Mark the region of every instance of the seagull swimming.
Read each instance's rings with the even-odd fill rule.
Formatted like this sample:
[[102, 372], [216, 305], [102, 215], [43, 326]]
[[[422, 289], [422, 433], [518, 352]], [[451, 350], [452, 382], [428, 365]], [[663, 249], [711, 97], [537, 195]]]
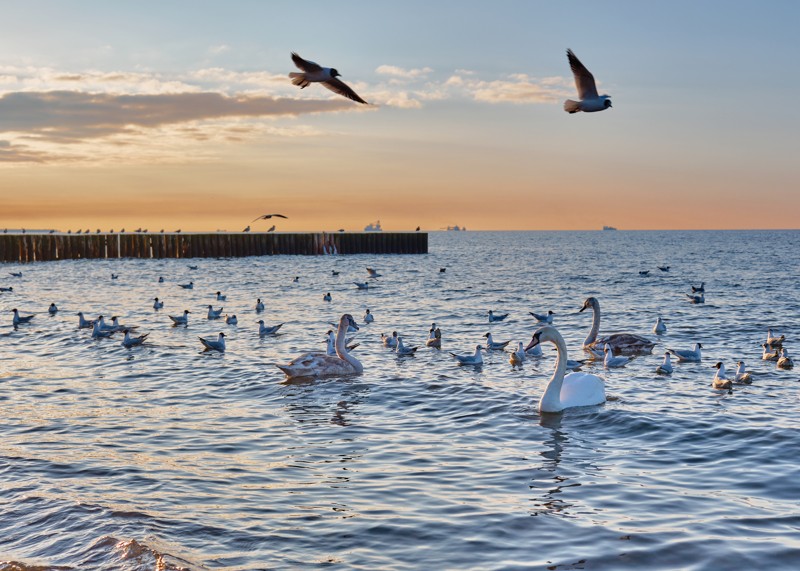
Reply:
[[604, 368], [613, 368], [622, 367], [626, 365], [632, 358], [625, 356], [614, 356], [611, 348], [608, 344], [604, 344]]
[[665, 324], [661, 317], [659, 316], [655, 325], [654, 324], [653, 332], [656, 334], [662, 334], [666, 333], [667, 329]]
[[14, 326], [21, 324], [29, 323], [34, 317], [34, 315], [25, 316], [21, 316], [16, 308], [12, 309], [13, 315], [12, 322]]
[[667, 375], [672, 374], [674, 369], [670, 358], [671, 356], [669, 352], [664, 352], [664, 359], [661, 365], [656, 368], [656, 373]]
[[785, 339], [785, 335], [781, 335], [780, 337], [775, 337], [772, 333], [771, 327], [768, 331], [767, 336], [766, 343], [773, 347], [777, 348], [781, 347]]
[[522, 365], [525, 359], [526, 355], [522, 342], [518, 342], [517, 350], [514, 351], [510, 354], [509, 361], [512, 365], [517, 366]]
[[229, 315], [227, 316], [226, 317], [226, 324], [231, 325], [236, 325], [238, 324], [238, 320], [236, 316], [237, 315]]
[[777, 349], [773, 349], [767, 342], [761, 345], [763, 346], [762, 360], [777, 361], [780, 357], [780, 353]]
[[482, 365], [483, 363], [482, 353], [483, 347], [480, 345], [476, 345], [474, 354], [468, 355], [461, 355], [454, 353], [450, 352], [450, 354], [457, 360], [460, 365]]
[[174, 326], [181, 325], [188, 326], [188, 314], [191, 313], [189, 310], [184, 310], [183, 315], [181, 316], [174, 316], [170, 315], [168, 316], [172, 321]]
[[732, 381], [726, 377], [726, 370], [724, 364], [721, 362], [717, 362], [714, 367], [717, 368], [717, 371], [712, 382], [712, 387], [715, 389], [724, 390], [731, 389], [732, 385]]
[[496, 342], [494, 341], [490, 332], [488, 332], [483, 336], [487, 338], [486, 345], [487, 350], [494, 350], [503, 351], [510, 341], [500, 342]]
[[323, 301], [327, 302], [331, 302], [332, 301], [332, 297], [329, 291], [328, 293], [324, 294], [323, 297]]
[[663, 272], [668, 272], [670, 268], [670, 266], [657, 266], [658, 269]]
[[264, 321], [260, 319], [257, 323], [259, 324], [259, 336], [263, 337], [263, 336], [276, 334], [281, 327], [282, 327], [283, 323], [281, 323], [275, 326], [265, 326]]
[[408, 347], [404, 345], [401, 337], [397, 337], [397, 343], [395, 348], [395, 352], [399, 355], [412, 355], [417, 351], [418, 347], [414, 346], [415, 347]]
[[776, 366], [782, 369], [793, 369], [793, 359], [788, 355], [788, 351], [784, 348], [780, 348], [780, 357], [777, 361]]
[[495, 315], [492, 310], [488, 310], [488, 318], [490, 323], [503, 321], [503, 320], [507, 318], [509, 314], [508, 313], [500, 315]]
[[[180, 287], [184, 289], [193, 289], [194, 285], [193, 282], [189, 282], [188, 284], [178, 284], [179, 286]], [[192, 268], [190, 265], [190, 269]], [[197, 266], [193, 267], [196, 268], [196, 267]]]
[[83, 329], [92, 328], [94, 324], [94, 321], [85, 319], [83, 312], [78, 312], [77, 315], [79, 318], [79, 329]]
[[149, 332], [135, 337], [131, 337], [129, 331], [126, 330], [124, 338], [121, 343], [123, 347], [130, 348], [136, 346], [142, 345], [149, 335]]
[[227, 296], [220, 293], [222, 292], [218, 291], [216, 293], [216, 300], [219, 301], [226, 301]]
[[99, 338], [107, 338], [112, 336], [116, 331], [111, 329], [103, 329], [103, 317], [99, 316], [97, 320], [94, 323], [91, 336], [96, 339]]
[[364, 104], [368, 103], [359, 96], [347, 85], [336, 77], [342, 75], [334, 68], [325, 68], [314, 62], [302, 59], [297, 53], [292, 52], [291, 56], [294, 64], [305, 73], [290, 72], [289, 76], [292, 80], [293, 84], [299, 86], [303, 89], [313, 82], [321, 83], [321, 85], [332, 91], [349, 99]]
[[382, 342], [385, 347], [394, 349], [397, 345], [397, 339], [398, 335], [396, 331], [393, 331], [391, 336], [387, 336], [381, 332], [381, 338]]
[[433, 324], [429, 333], [429, 337], [426, 341], [426, 346], [441, 349], [441, 330]]
[[9, 286], [7, 287], [0, 287], [0, 292], [13, 292], [13, 286]]
[[690, 303], [695, 304], [704, 304], [705, 301], [703, 292], [698, 295], [686, 294], [685, 294], [689, 299]]
[[164, 280], [163, 276], [159, 276], [158, 283], [164, 283], [165, 280]]
[[365, 310], [365, 314], [362, 320], [366, 323], [371, 323], [375, 320], [373, 315], [368, 308]]
[[705, 292], [704, 283], [706, 282], [701, 282], [701, 285], [696, 287], [695, 286], [691, 286], [692, 292], [695, 293], [703, 293]]
[[734, 382], [738, 384], [751, 384], [752, 380], [751, 373], [746, 371], [745, 367], [745, 363], [742, 361], [737, 361], [737, 369], [734, 378]]
[[359, 290], [366, 290], [370, 287], [368, 282], [351, 282], [355, 285], [356, 285]]
[[529, 314], [535, 318], [539, 323], [549, 324], [553, 324], [553, 319], [554, 311], [548, 311], [547, 314], [538, 314], [534, 312], [529, 312]]
[[158, 309], [162, 309], [164, 306], [164, 302], [159, 300], [160, 299], [156, 297], [155, 299], [154, 297], [153, 309], [158, 310]]
[[209, 351], [211, 350], [221, 352], [225, 352], [226, 348], [225, 341], [225, 333], [220, 332], [216, 341], [210, 339], [199, 337], [200, 342], [204, 345], [205, 351]]
[[214, 310], [212, 305], [208, 305], [208, 309], [207, 318], [210, 319], [216, 319], [220, 318], [224, 307], [220, 307], [218, 310]]
[[21, 278], [22, 277], [22, 273], [21, 271], [19, 272], [9, 272], [9, 274], [13, 277]]
[[594, 77], [569, 48], [567, 54], [568, 60], [573, 73], [576, 86], [580, 100], [576, 101], [568, 99], [564, 102], [564, 110], [571, 114], [581, 111], [586, 112], [592, 112], [601, 111], [606, 109], [612, 107], [610, 96], [605, 94], [599, 97]]
[[262, 302], [260, 298], [258, 298], [256, 303], [255, 306], [255, 311], [258, 312], [262, 312], [265, 310], [265, 306], [263, 302]]
[[58, 309], [55, 303], [51, 303], [48, 309], [48, 312], [52, 315], [56, 314], [58, 311]]
[[677, 350], [667, 349], [668, 352], [678, 358], [680, 362], [701, 362], [701, 355], [702, 343], [695, 343], [693, 350]]

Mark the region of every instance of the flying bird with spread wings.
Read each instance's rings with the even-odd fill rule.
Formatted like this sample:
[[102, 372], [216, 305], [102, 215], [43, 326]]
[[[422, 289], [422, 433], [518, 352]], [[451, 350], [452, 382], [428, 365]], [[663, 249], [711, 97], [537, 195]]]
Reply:
[[613, 106], [609, 95], [598, 95], [595, 80], [592, 74], [581, 62], [569, 48], [567, 54], [568, 60], [573, 73], [580, 101], [576, 101], [568, 99], [564, 102], [564, 110], [571, 114], [581, 111], [586, 112], [592, 112], [601, 111]]
[[293, 84], [299, 86], [303, 89], [312, 83], [319, 83], [326, 88], [336, 93], [359, 103], [369, 104], [351, 89], [347, 84], [336, 78], [342, 75], [334, 68], [325, 68], [314, 62], [306, 60], [301, 57], [296, 53], [292, 52], [291, 56], [294, 63], [303, 73], [292, 72], [288, 75], [292, 80]]
[[288, 217], [281, 214], [265, 214], [258, 217], [251, 221], [251, 223], [260, 220], [265, 220], [270, 219], [274, 217], [280, 218], [287, 219]]

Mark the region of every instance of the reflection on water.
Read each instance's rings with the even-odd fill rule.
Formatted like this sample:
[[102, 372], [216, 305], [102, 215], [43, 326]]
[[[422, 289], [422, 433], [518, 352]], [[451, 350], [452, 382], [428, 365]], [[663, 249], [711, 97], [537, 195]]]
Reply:
[[[249, 570], [270, 568], [463, 569], [793, 569], [798, 557], [800, 470], [796, 464], [799, 376], [759, 359], [766, 328], [786, 335], [789, 351], [800, 330], [800, 288], [789, 267], [798, 267], [799, 232], [620, 232], [442, 233], [431, 236], [431, 253], [423, 256], [292, 257], [196, 260], [196, 271], [180, 260], [73, 261], [27, 265], [12, 294], [0, 293], [0, 404], [0, 562], [0, 570], [21, 569], [210, 569]], [[536, 405], [553, 369], [553, 351], [512, 368], [506, 353], [490, 352], [481, 368], [458, 366], [448, 352], [471, 353], [489, 330], [497, 341], [527, 342], [536, 326], [528, 311], [552, 311], [573, 358], [584, 358], [579, 346], [591, 326], [591, 315], [577, 312], [588, 295], [601, 300], [601, 333], [632, 332], [649, 336], [658, 315], [669, 327], [653, 354], [638, 357], [623, 368], [606, 371], [598, 361], [585, 367], [606, 378], [608, 403], [559, 415], [539, 415]], [[363, 376], [288, 383], [275, 366], [309, 350], [321, 350], [324, 333], [346, 311], [360, 318], [368, 307], [376, 318], [356, 335]], [[77, 327], [77, 314], [115, 316], [151, 335], [148, 346], [127, 350], [115, 339], [93, 340]], [[712, 364], [719, 359], [730, 368], [744, 358], [756, 381], [726, 394], [711, 390]], [[654, 374], [665, 348], [688, 348], [702, 341], [704, 362], [678, 365], [669, 377]], [[413, 357], [399, 358], [381, 345], [380, 334], [396, 331], [419, 350]], [[204, 318], [217, 290], [227, 294], [223, 312], [238, 315], [239, 326]], [[197, 336], [211, 336], [226, 332], [226, 354], [203, 354]], [[351, 282], [366, 280], [366, 266], [381, 272], [380, 286], [359, 292]], [[431, 321], [443, 329], [442, 351], [423, 346]], [[280, 336], [258, 337], [256, 319], [284, 324]], [[688, 304], [685, 292], [705, 280], [706, 305]], [[37, 315], [30, 324], [11, 327], [11, 308]], [[168, 316], [191, 310], [189, 327], [172, 327]], [[488, 324], [487, 310], [511, 314], [505, 322]], [[253, 312], [256, 297], [267, 303], [263, 314]], [[154, 296], [166, 301], [163, 311], [151, 308]], [[45, 314], [50, 302], [62, 309], [55, 317]], [[194, 291], [176, 287], [192, 280]]]

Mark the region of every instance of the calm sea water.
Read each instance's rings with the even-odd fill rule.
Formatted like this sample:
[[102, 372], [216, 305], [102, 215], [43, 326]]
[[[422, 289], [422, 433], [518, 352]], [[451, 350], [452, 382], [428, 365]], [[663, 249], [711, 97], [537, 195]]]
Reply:
[[[800, 331], [800, 232], [618, 232], [432, 233], [429, 255], [166, 260], [76, 261], [0, 266], [0, 285], [15, 288], [0, 298], [0, 551], [0, 569], [152, 570], [157, 569], [649, 569], [797, 569], [800, 559], [800, 376], [759, 358], [768, 326], [785, 335], [791, 352]], [[499, 340], [528, 341], [536, 326], [528, 312], [556, 311], [555, 322], [576, 359], [591, 322], [590, 312], [576, 313], [587, 296], [598, 297], [603, 313], [601, 332], [630, 331], [659, 340], [653, 354], [636, 358], [624, 368], [604, 371], [600, 362], [587, 368], [606, 378], [609, 403], [542, 417], [537, 402], [551, 374], [555, 354], [547, 344], [543, 358], [513, 369], [505, 353], [491, 354], [481, 369], [458, 367], [446, 351], [470, 352], [488, 330]], [[359, 320], [368, 307], [376, 319], [357, 334], [363, 376], [288, 384], [274, 365], [319, 348], [330, 323], [347, 311]], [[151, 335], [148, 346], [126, 351], [117, 339], [95, 341], [76, 325], [77, 313], [113, 315]], [[713, 364], [720, 360], [731, 369], [743, 358], [756, 380], [729, 393], [712, 390]], [[671, 378], [654, 374], [665, 348], [689, 348], [697, 341], [705, 346], [702, 363], [677, 365]], [[380, 344], [380, 333], [395, 331], [421, 348], [414, 357], [397, 357]], [[266, 323], [286, 322], [278, 337], [258, 338], [254, 305], [257, 296], [267, 302]], [[203, 354], [197, 336], [228, 334], [226, 354]], [[239, 317], [238, 327], [204, 318], [209, 303]], [[434, 320], [443, 331], [443, 352], [423, 347], [427, 331]], [[351, 282], [364, 280], [368, 265], [383, 274], [369, 291], [358, 291]], [[12, 330], [10, 308], [38, 314], [31, 324]], [[684, 293], [705, 280], [706, 305], [689, 304]], [[167, 315], [193, 311], [189, 328], [172, 328]], [[505, 322], [488, 325], [487, 310], [511, 314]], [[659, 338], [650, 331], [659, 314], [669, 330]], [[52, 301], [62, 309], [54, 318], [45, 311]], [[164, 311], [151, 309], [156, 296], [166, 301]], [[212, 294], [225, 291], [229, 301], [219, 305]], [[197, 285], [187, 292], [175, 284], [191, 280]]]

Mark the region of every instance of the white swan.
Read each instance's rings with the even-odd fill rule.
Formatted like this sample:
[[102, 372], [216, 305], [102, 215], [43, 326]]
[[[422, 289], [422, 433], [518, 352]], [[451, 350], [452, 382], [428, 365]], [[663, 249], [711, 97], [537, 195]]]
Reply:
[[287, 378], [318, 378], [359, 374], [363, 372], [363, 367], [359, 360], [348, 353], [345, 346], [345, 338], [349, 327], [359, 328], [350, 314], [344, 314], [340, 319], [337, 330], [335, 346], [336, 356], [331, 356], [318, 352], [304, 354], [285, 365], [275, 365], [286, 374]]
[[539, 411], [545, 413], [558, 413], [568, 408], [602, 404], [606, 401], [604, 380], [600, 377], [589, 373], [576, 372], [565, 375], [566, 370], [567, 352], [565, 341], [555, 327], [547, 326], [534, 333], [532, 340], [526, 350], [542, 342], [551, 342], [556, 346], [557, 356], [554, 374], [547, 385], [539, 403]]
[[585, 301], [580, 311], [581, 312], [590, 307], [593, 312], [593, 320], [591, 329], [583, 344], [583, 348], [595, 354], [592, 350], [596, 348], [598, 349], [608, 344], [614, 353], [631, 354], [652, 352], [655, 343], [644, 337], [638, 335], [623, 333], [613, 334], [603, 338], [598, 339], [601, 313], [598, 300], [593, 297], [589, 297]]

